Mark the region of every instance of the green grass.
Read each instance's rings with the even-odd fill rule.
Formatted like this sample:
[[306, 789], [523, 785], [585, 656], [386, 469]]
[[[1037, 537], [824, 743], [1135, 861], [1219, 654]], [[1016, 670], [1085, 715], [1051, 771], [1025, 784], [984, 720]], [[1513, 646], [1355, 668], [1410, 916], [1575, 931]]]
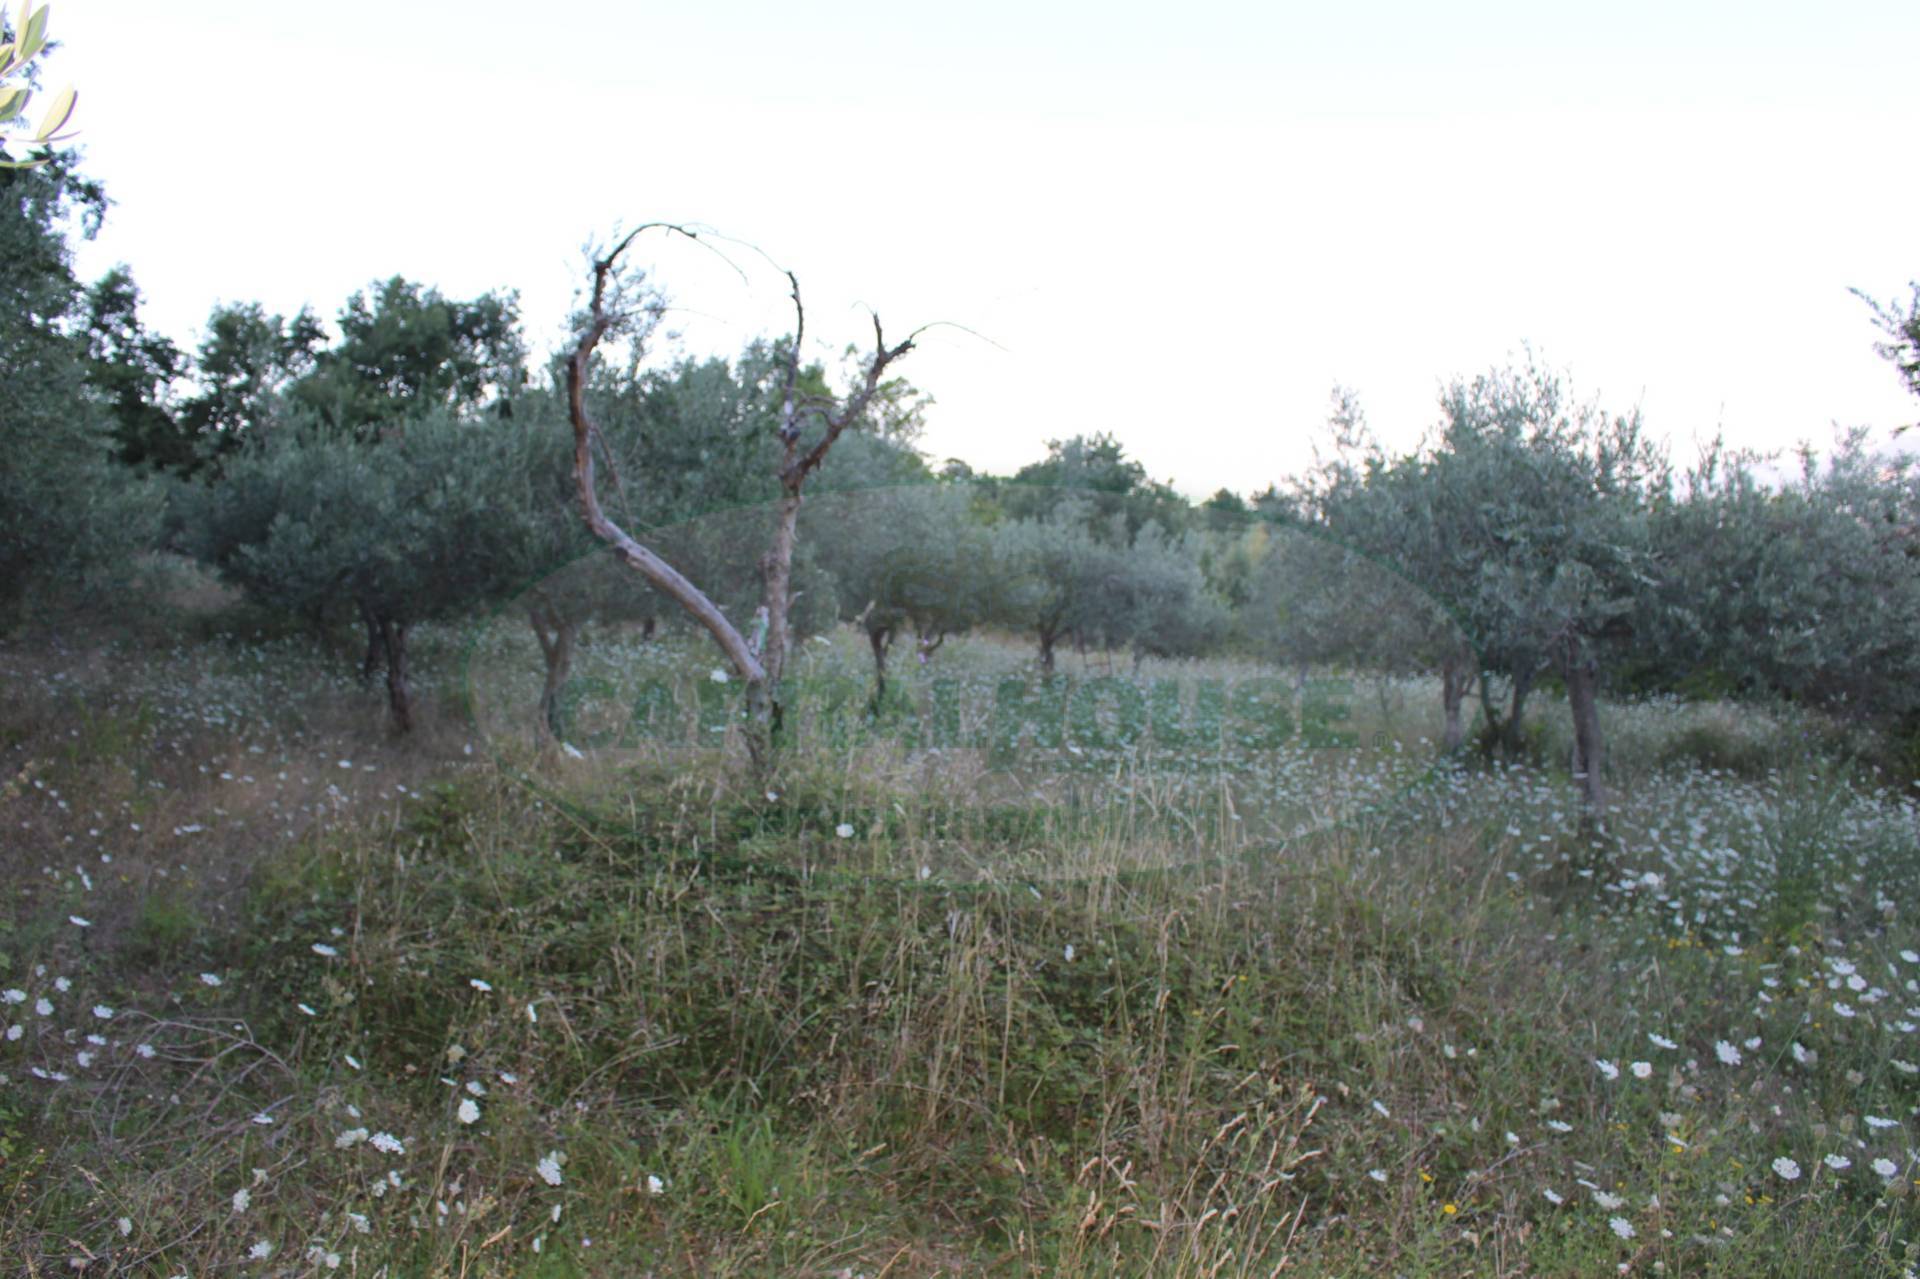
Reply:
[[[1790, 776], [1755, 759], [1705, 772], [1698, 724], [1740, 721], [1688, 708], [1618, 707], [1630, 756], [1609, 841], [1595, 847], [1551, 769], [1388, 769], [1395, 750], [1352, 758], [1383, 785], [1303, 828], [1289, 804], [1259, 802], [1281, 775], [1159, 771], [1150, 758], [1005, 778], [955, 755], [933, 765], [886, 743], [802, 737], [769, 786], [704, 744], [606, 765], [518, 753], [465, 755], [451, 719], [410, 752], [367, 736], [355, 689], [252, 665], [215, 644], [222, 710], [188, 726], [172, 660], [122, 651], [93, 678], [124, 686], [117, 720], [60, 718], [66, 684], [17, 651], [9, 721], [38, 723], [0, 763], [48, 760], [0, 805], [20, 840], [6, 868], [28, 886], [0, 938], [17, 1040], [0, 1041], [0, 1248], [28, 1273], [466, 1275], [1307, 1275], [1904, 1274], [1915, 1264], [1915, 1020], [1915, 808], [1834, 766]], [[1400, 756], [1419, 758], [1428, 708], [1416, 687], [1367, 705], [1365, 731], [1394, 725]], [[952, 643], [940, 660], [989, 680], [1012, 658], [994, 645]], [[130, 759], [177, 741], [143, 795], [120, 780]], [[850, 640], [815, 659], [860, 671]]]

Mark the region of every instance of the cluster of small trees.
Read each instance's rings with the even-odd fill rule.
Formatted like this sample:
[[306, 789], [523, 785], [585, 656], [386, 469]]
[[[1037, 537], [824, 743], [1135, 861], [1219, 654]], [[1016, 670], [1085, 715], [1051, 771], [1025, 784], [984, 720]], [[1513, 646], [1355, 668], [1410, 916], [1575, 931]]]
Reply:
[[[861, 626], [874, 653], [876, 705], [885, 697], [888, 657], [896, 640], [911, 633], [920, 660], [929, 660], [946, 638], [982, 627], [1031, 637], [1041, 671], [1052, 674], [1061, 645], [1104, 654], [1191, 656], [1219, 649], [1227, 631], [1228, 610], [1208, 585], [1199, 564], [1197, 539], [1149, 518], [1129, 534], [1123, 510], [1102, 518], [1098, 503], [1076, 489], [1008, 488], [994, 494], [971, 482], [947, 480], [814, 505], [802, 525], [836, 584], [842, 620]], [[1028, 513], [1014, 516], [997, 498], [1018, 497]], [[1085, 443], [1076, 439], [1052, 445], [1054, 453]]]
[[1356, 415], [1344, 415], [1346, 448], [1295, 494], [1289, 519], [1386, 564], [1437, 602], [1426, 624], [1417, 612], [1390, 613], [1367, 601], [1320, 601], [1322, 613], [1309, 628], [1322, 640], [1364, 628], [1367, 616], [1397, 616], [1411, 633], [1380, 636], [1406, 659], [1441, 675], [1449, 745], [1463, 740], [1462, 703], [1477, 688], [1483, 746], [1492, 751], [1515, 751], [1522, 742], [1528, 696], [1545, 680], [1559, 684], [1569, 703], [1575, 748], [1572, 767], [1591, 812], [1604, 810], [1604, 751], [1598, 701], [1601, 689], [1786, 697], [1857, 719], [1874, 719], [1912, 734], [1920, 713], [1920, 473], [1908, 458], [1869, 451], [1862, 432], [1845, 436], [1824, 463], [1807, 451], [1796, 478], [1763, 483], [1763, 459], [1715, 448], [1693, 469], [1677, 474], [1634, 415], [1611, 415], [1571, 397], [1562, 380], [1531, 362], [1453, 384], [1441, 398], [1441, 422], [1422, 448], [1395, 458], [1370, 442]]

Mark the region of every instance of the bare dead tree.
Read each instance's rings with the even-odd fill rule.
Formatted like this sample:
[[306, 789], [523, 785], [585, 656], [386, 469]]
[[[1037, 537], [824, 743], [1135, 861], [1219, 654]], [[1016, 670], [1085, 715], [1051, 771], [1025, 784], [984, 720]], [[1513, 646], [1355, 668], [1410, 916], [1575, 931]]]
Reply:
[[[776, 687], [784, 671], [789, 636], [790, 582], [796, 527], [806, 479], [819, 467], [846, 428], [863, 417], [881, 385], [888, 367], [913, 349], [918, 330], [890, 348], [877, 313], [873, 315], [874, 349], [865, 366], [861, 381], [841, 405], [822, 397], [797, 396], [800, 351], [805, 329], [805, 312], [797, 277], [790, 270], [786, 273], [796, 317], [796, 330], [785, 373], [779, 433], [784, 455], [777, 475], [782, 493], [769, 546], [760, 563], [766, 624], [765, 648], [761, 654], [770, 680]], [[812, 446], [802, 446], [803, 419], [814, 418], [822, 429]]]
[[[769, 545], [758, 564], [763, 590], [752, 638], [742, 634], [702, 590], [651, 549], [640, 543], [604, 512], [597, 498], [594, 454], [599, 432], [589, 415], [585, 395], [593, 352], [605, 336], [630, 327], [636, 317], [617, 269], [620, 256], [643, 230], [658, 229], [698, 240], [697, 233], [673, 224], [651, 223], [634, 229], [594, 263], [590, 305], [578, 340], [567, 361], [568, 407], [574, 435], [574, 477], [582, 515], [590, 531], [614, 550], [618, 557], [705, 627], [747, 687], [748, 746], [757, 769], [770, 768], [781, 725], [779, 686], [788, 651], [791, 575], [798, 515], [806, 479], [819, 468], [841, 434], [866, 413], [889, 367], [912, 350], [920, 329], [889, 347], [878, 316], [873, 316], [874, 348], [859, 383], [843, 402], [799, 393], [799, 363], [806, 316], [796, 275], [784, 270], [796, 316], [796, 328], [785, 371], [778, 433], [783, 453], [777, 477], [782, 492]], [[810, 422], [821, 428], [810, 446], [802, 439]]]

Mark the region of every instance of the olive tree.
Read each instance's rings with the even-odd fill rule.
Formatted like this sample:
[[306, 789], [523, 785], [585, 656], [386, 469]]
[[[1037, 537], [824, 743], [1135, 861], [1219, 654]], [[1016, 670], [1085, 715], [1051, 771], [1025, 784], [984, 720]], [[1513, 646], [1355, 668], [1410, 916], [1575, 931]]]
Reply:
[[[1605, 813], [1604, 756], [1598, 701], [1604, 653], [1632, 633], [1636, 606], [1658, 582], [1647, 514], [1669, 481], [1664, 459], [1644, 434], [1638, 414], [1609, 417], [1594, 404], [1574, 403], [1559, 379], [1533, 364], [1523, 370], [1500, 370], [1451, 387], [1442, 402], [1447, 416], [1433, 477], [1444, 492], [1442, 534], [1450, 541], [1466, 619], [1486, 652], [1499, 654], [1517, 690], [1544, 665], [1566, 685], [1575, 746], [1573, 766], [1589, 816]], [[1505, 732], [1518, 733], [1518, 698]]]
[[1798, 474], [1779, 484], [1763, 482], [1753, 457], [1712, 454], [1688, 476], [1685, 498], [1658, 512], [1653, 530], [1665, 567], [1666, 624], [1648, 630], [1643, 659], [1668, 671], [1697, 671], [1718, 693], [1791, 699], [1852, 720], [1900, 721], [1920, 715], [1920, 476], [1910, 458], [1871, 451], [1860, 431], [1845, 434], [1825, 461], [1806, 450]]
[[[1567, 690], [1575, 744], [1573, 767], [1589, 817], [1605, 813], [1604, 751], [1598, 707], [1604, 656], [1632, 634], [1638, 605], [1650, 599], [1658, 580], [1649, 513], [1669, 485], [1665, 460], [1644, 434], [1638, 414], [1608, 416], [1596, 404], [1575, 402], [1560, 378], [1532, 362], [1452, 383], [1441, 396], [1442, 422], [1425, 449], [1400, 459], [1371, 461], [1360, 483], [1381, 496], [1345, 506], [1338, 499], [1322, 502], [1328, 528], [1422, 585], [1450, 610], [1479, 649], [1481, 702], [1488, 744], [1510, 750], [1519, 743], [1527, 697], [1543, 675], [1557, 675]], [[1505, 676], [1507, 707], [1502, 713], [1492, 687], [1496, 672]]]
[[1229, 621], [1226, 606], [1210, 587], [1200, 563], [1202, 547], [1195, 535], [1170, 533], [1161, 523], [1151, 520], [1140, 524], [1129, 545], [1112, 547], [1089, 562], [1096, 569], [1076, 626], [1077, 635], [1107, 652], [1130, 649], [1137, 667], [1143, 657], [1196, 657], [1217, 648], [1226, 635]]
[[1034, 636], [1041, 671], [1049, 677], [1055, 672], [1057, 646], [1092, 621], [1099, 580], [1111, 561], [1113, 548], [1095, 537], [1088, 527], [1090, 505], [1082, 499], [1064, 499], [1043, 518], [1007, 520], [991, 529], [991, 561], [996, 584], [991, 614], [996, 623]]
[[443, 413], [415, 419], [373, 441], [356, 441], [313, 422], [278, 432], [231, 457], [218, 481], [194, 492], [187, 522], [197, 553], [227, 580], [261, 603], [318, 621], [332, 602], [349, 601], [368, 628], [367, 669], [382, 666], [394, 728], [409, 732], [415, 720], [408, 636], [419, 623], [459, 617], [521, 585], [529, 547], [538, 543], [538, 509], [511, 492], [532, 470], [531, 433], [491, 422], [474, 422]]
[[[1430, 464], [1417, 456], [1391, 460], [1370, 431], [1354, 392], [1336, 385], [1332, 394], [1333, 451], [1291, 496], [1271, 489], [1262, 499], [1271, 535], [1243, 616], [1257, 652], [1271, 660], [1299, 667], [1333, 665], [1388, 674], [1438, 673], [1443, 717], [1441, 749], [1451, 754], [1467, 740], [1463, 709], [1470, 690], [1486, 669], [1450, 609], [1431, 593], [1454, 566], [1441, 522], [1447, 509]], [[1516, 686], [1517, 705], [1524, 705], [1525, 683]]]
[[987, 529], [974, 517], [969, 485], [925, 483], [913, 486], [834, 492], [811, 504], [801, 524], [809, 544], [817, 548], [822, 566], [832, 579], [840, 620], [856, 625], [866, 637], [874, 663], [873, 707], [877, 710], [886, 697], [889, 655], [897, 638], [911, 630], [919, 659], [926, 663], [949, 636], [963, 634], [992, 615], [993, 564]]

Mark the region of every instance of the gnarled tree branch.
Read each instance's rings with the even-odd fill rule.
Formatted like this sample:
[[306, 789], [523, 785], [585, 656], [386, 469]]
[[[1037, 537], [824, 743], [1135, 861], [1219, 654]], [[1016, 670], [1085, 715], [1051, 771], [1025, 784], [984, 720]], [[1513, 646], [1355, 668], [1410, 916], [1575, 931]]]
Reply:
[[602, 338], [625, 323], [629, 317], [607, 306], [608, 292], [619, 257], [642, 231], [657, 227], [697, 240], [697, 234], [674, 224], [650, 223], [634, 229], [607, 254], [593, 263], [594, 278], [588, 317], [566, 366], [569, 413], [574, 435], [574, 477], [582, 515], [589, 530], [650, 583], [672, 599], [709, 631], [740, 675], [752, 685], [765, 682], [766, 671], [744, 637], [707, 595], [664, 559], [641, 544], [603, 512], [596, 493], [593, 440], [600, 433], [588, 414], [585, 398], [592, 354]]

